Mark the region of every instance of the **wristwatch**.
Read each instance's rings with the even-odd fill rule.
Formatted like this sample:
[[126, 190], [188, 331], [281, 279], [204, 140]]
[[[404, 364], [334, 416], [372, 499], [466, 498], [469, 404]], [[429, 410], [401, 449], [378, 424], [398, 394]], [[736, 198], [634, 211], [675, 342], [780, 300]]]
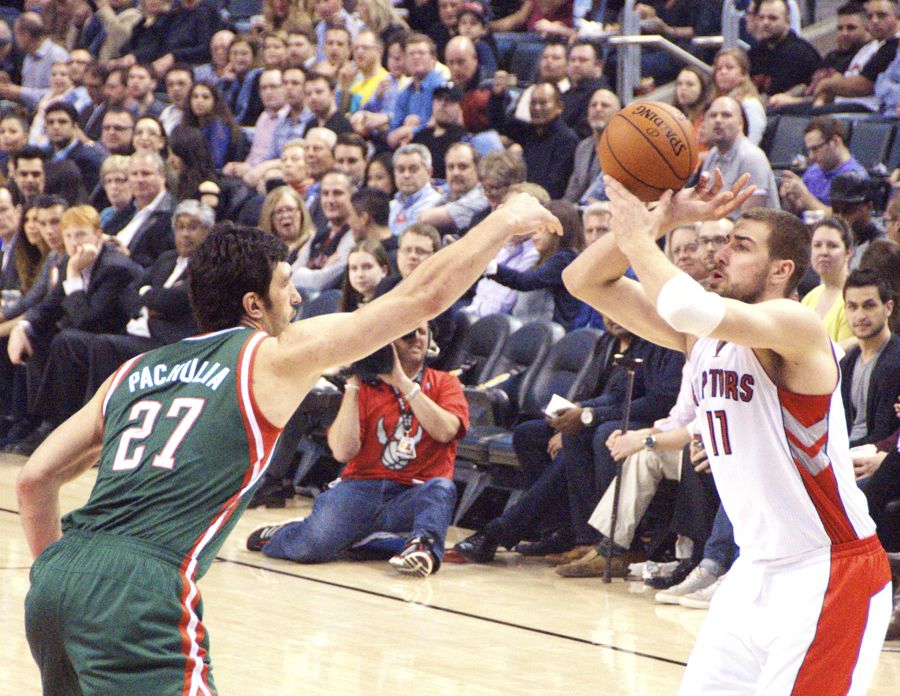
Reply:
[[647, 435], [644, 441], [644, 448], [648, 450], [655, 450], [657, 443], [655, 436], [652, 434]]
[[580, 415], [580, 419], [583, 425], [589, 426], [593, 423], [594, 419], [594, 414], [591, 408], [584, 408], [583, 409]]

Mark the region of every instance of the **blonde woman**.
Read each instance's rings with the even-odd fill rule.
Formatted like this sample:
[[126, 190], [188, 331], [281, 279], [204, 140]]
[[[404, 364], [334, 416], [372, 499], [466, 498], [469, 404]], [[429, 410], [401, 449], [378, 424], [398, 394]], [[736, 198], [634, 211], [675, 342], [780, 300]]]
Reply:
[[404, 19], [398, 15], [390, 0], [358, 0], [356, 7], [356, 12], [366, 28], [375, 33], [381, 40], [383, 45], [387, 46], [392, 36], [400, 31], [409, 30], [408, 26]]
[[263, 4], [263, 13], [264, 23], [263, 27], [266, 32], [277, 31], [286, 31], [291, 28], [313, 25], [313, 4], [311, 0], [266, 0]]
[[287, 245], [289, 251], [288, 262], [293, 264], [301, 247], [312, 237], [314, 231], [311, 216], [303, 199], [291, 186], [281, 186], [270, 192], [264, 201], [260, 217], [259, 228], [276, 236]]
[[713, 99], [723, 96], [730, 96], [736, 99], [741, 105], [745, 115], [748, 129], [747, 136], [755, 145], [759, 145], [766, 126], [766, 112], [758, 91], [750, 78], [750, 62], [747, 53], [738, 47], [720, 50], [713, 61]]

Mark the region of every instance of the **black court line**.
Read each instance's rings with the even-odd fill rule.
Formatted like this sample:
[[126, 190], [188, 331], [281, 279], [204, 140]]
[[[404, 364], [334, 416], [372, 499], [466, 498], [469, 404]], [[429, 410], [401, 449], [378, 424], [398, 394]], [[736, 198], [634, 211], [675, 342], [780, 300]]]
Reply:
[[398, 596], [318, 578], [247, 562], [216, 556], [218, 561], [273, 573], [324, 585], [347, 590], [406, 604], [417, 604], [425, 608], [538, 634], [581, 644], [604, 648], [613, 651], [638, 656], [665, 663], [685, 667], [687, 663], [676, 660], [587, 639], [494, 618], [441, 606], [408, 601]]
[[[419, 604], [425, 608], [450, 614], [542, 635], [580, 644], [603, 648], [608, 650], [641, 657], [668, 664], [685, 667], [687, 663], [647, 653], [548, 630], [493, 618], [459, 610], [430, 604]], [[217, 556], [215, 560], [257, 570], [268, 572], [323, 585], [337, 588], [406, 604], [418, 604], [394, 595], [292, 572], [247, 562]], [[18, 511], [0, 508], [0, 512], [18, 515]]]

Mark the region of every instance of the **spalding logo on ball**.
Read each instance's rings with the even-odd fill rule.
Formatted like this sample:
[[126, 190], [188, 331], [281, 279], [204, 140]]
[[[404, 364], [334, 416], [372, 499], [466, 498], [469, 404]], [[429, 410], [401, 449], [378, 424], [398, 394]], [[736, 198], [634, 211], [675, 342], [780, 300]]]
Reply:
[[684, 186], [697, 167], [699, 150], [696, 132], [690, 121], [674, 106], [655, 101], [638, 101], [620, 110], [610, 121], [601, 135], [599, 154], [602, 171], [617, 180], [644, 202], [655, 201], [669, 188], [676, 191]]

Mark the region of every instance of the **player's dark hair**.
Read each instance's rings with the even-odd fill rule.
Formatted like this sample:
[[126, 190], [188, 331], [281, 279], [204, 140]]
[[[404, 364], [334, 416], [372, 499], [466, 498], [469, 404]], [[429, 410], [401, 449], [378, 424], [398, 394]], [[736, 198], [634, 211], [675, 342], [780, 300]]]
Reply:
[[887, 280], [881, 275], [871, 268], [861, 268], [853, 271], [849, 274], [845, 282], [843, 290], [843, 296], [845, 297], [847, 288], [876, 287], [882, 303], [886, 303], [893, 298], [893, 292]]
[[390, 205], [390, 198], [385, 192], [374, 188], [366, 187], [353, 193], [351, 197], [351, 203], [357, 214], [364, 213], [368, 213], [374, 224], [383, 227], [387, 227], [389, 223]]
[[739, 220], [746, 220], [763, 223], [769, 228], [768, 250], [770, 260], [792, 260], [794, 269], [785, 287], [784, 294], [786, 298], [791, 295], [808, 268], [810, 261], [811, 237], [808, 228], [797, 216], [783, 211], [765, 208], [753, 208], [741, 214]]
[[213, 231], [191, 256], [188, 266], [189, 278], [189, 296], [193, 312], [199, 328], [204, 332], [215, 331], [238, 326], [244, 317], [243, 298], [246, 293], [255, 292], [262, 298], [265, 305], [269, 307], [269, 290], [275, 265], [287, 260], [288, 252], [286, 245], [279, 239], [256, 228], [225, 221], [216, 225]]

